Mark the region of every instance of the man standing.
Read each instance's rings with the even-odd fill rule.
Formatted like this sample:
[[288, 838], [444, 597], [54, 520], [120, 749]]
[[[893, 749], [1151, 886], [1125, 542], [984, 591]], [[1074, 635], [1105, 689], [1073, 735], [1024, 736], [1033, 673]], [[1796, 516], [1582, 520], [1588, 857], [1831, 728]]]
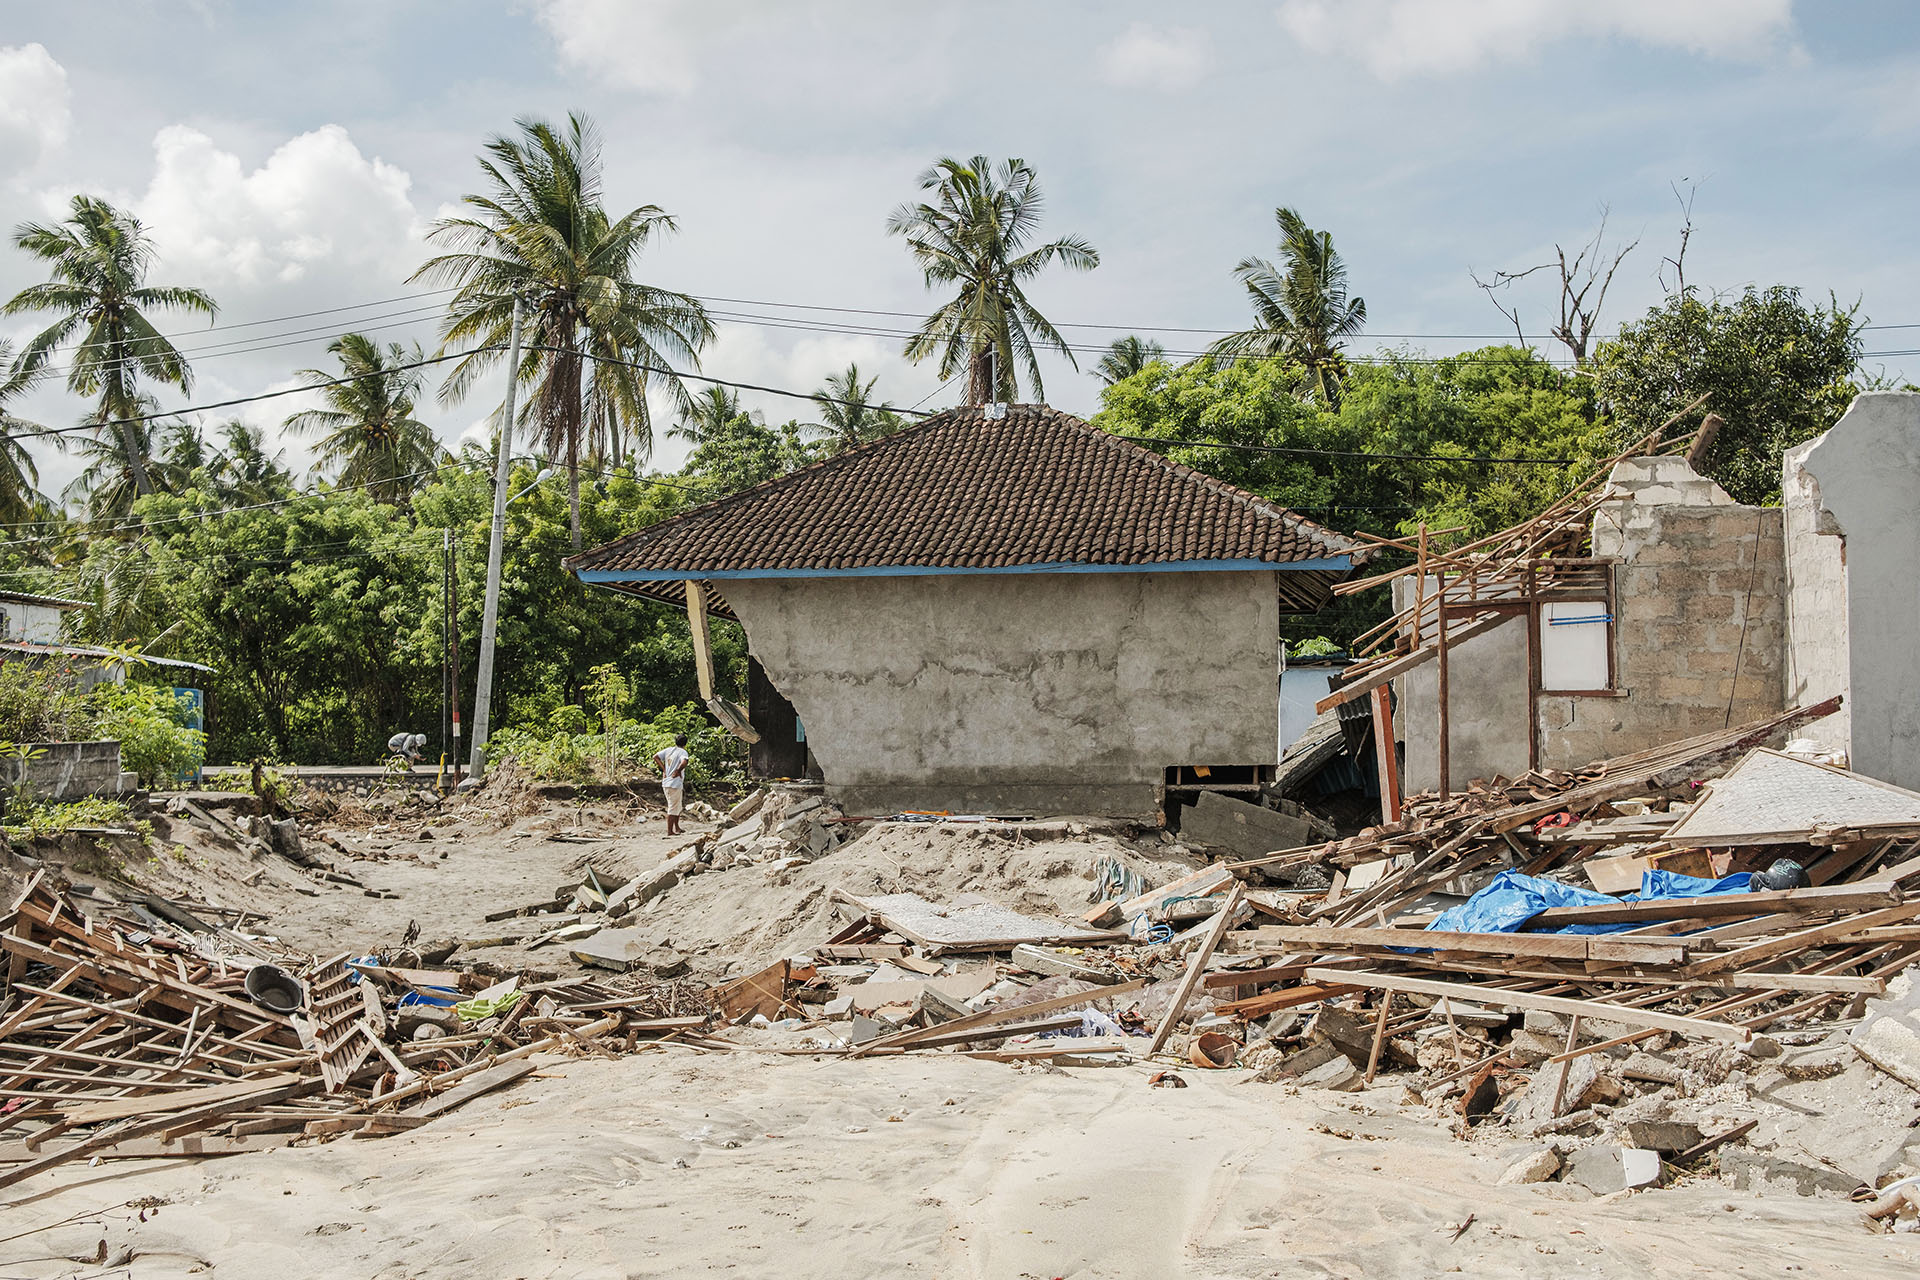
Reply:
[[681, 834], [681, 816], [684, 808], [685, 770], [690, 755], [685, 748], [687, 739], [685, 734], [676, 734], [673, 745], [656, 753], [653, 759], [660, 776], [666, 808], [667, 835], [674, 836]]

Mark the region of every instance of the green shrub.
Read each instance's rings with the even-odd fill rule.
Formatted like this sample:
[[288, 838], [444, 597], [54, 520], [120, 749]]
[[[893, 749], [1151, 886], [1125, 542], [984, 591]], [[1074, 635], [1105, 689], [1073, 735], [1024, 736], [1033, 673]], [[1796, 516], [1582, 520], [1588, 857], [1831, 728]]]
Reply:
[[170, 689], [134, 684], [109, 684], [98, 686], [88, 698], [95, 715], [94, 732], [101, 737], [120, 740], [123, 767], [138, 774], [144, 786], [152, 787], [198, 769], [204, 760], [205, 736], [202, 731], [185, 727], [189, 704]]
[[0, 738], [18, 742], [74, 741], [85, 737], [91, 732], [91, 720], [85, 698], [79, 691], [72, 667], [62, 663], [16, 659], [0, 662]]
[[[624, 782], [651, 771], [654, 754], [672, 745], [676, 734], [687, 734], [689, 757], [687, 780], [690, 788], [698, 790], [740, 785], [744, 780], [745, 744], [712, 723], [696, 702], [665, 708], [649, 722], [622, 718], [611, 733], [587, 734], [557, 729], [541, 735], [522, 729], [505, 729], [489, 736], [488, 759], [494, 763], [511, 757], [538, 777], [577, 782], [597, 780]], [[574, 723], [556, 714], [554, 721]], [[575, 706], [560, 711], [582, 711]]]

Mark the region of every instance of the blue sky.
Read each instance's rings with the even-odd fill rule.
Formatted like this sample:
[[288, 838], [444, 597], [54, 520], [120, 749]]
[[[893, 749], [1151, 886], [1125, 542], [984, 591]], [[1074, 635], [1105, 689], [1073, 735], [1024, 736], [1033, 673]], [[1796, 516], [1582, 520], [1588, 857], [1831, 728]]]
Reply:
[[[1640, 241], [1616, 278], [1602, 327], [1633, 317], [1662, 296], [1658, 267], [1678, 246], [1677, 186], [1696, 190], [1687, 280], [1716, 291], [1784, 282], [1860, 304], [1872, 324], [1920, 324], [1920, 256], [1913, 233], [1920, 182], [1920, 10], [1906, 3], [1751, 0], [1288, 0], [1200, 5], [818, 3], [535, 0], [504, 6], [396, 1], [315, 5], [6, 2], [0, 12], [0, 221], [50, 217], [79, 189], [127, 203], [150, 224], [162, 252], [154, 278], [209, 288], [230, 325], [404, 297], [429, 223], [474, 186], [477, 147], [520, 115], [588, 111], [603, 128], [611, 204], [658, 203], [682, 225], [640, 264], [643, 279], [734, 303], [703, 368], [716, 376], [807, 391], [852, 359], [881, 378], [880, 394], [899, 403], [946, 401], [930, 368], [906, 365], [890, 332], [911, 320], [823, 308], [923, 313], [928, 296], [884, 218], [939, 154], [1022, 155], [1041, 170], [1051, 232], [1083, 235], [1102, 251], [1099, 270], [1044, 279], [1032, 295], [1077, 343], [1099, 344], [1123, 329], [1238, 327], [1246, 315], [1230, 267], [1246, 254], [1273, 254], [1273, 206], [1287, 203], [1332, 233], [1369, 308], [1371, 336], [1358, 345], [1458, 350], [1508, 331], [1467, 273], [1529, 266], [1589, 238], [1608, 208], [1609, 245]], [[335, 320], [433, 347], [432, 298], [206, 334], [175, 320], [182, 346], [201, 348], [195, 403], [286, 386], [294, 369], [321, 365]], [[1097, 383], [1054, 359], [1046, 367], [1048, 400], [1083, 414], [1097, 408]], [[448, 441], [471, 429], [491, 405], [478, 398], [428, 414]], [[26, 416], [64, 426], [81, 406], [49, 389], [18, 406]], [[1522, 287], [1514, 296], [1541, 348], [1552, 289]], [[30, 260], [0, 248], [0, 292], [38, 279]], [[1919, 328], [1869, 331], [1869, 352], [1920, 348]], [[804, 402], [749, 396], [773, 421], [807, 414]], [[1866, 365], [1920, 378], [1920, 357], [1894, 355]], [[280, 399], [244, 411], [270, 425], [300, 406]], [[76, 464], [48, 456], [43, 477], [57, 487]], [[1192, 347], [1207, 335], [1167, 333], [1169, 347]]]

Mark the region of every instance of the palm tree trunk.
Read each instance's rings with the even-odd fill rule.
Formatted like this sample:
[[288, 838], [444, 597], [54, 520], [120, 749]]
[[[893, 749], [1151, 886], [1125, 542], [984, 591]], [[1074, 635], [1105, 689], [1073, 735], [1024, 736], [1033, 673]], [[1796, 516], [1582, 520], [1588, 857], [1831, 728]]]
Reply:
[[101, 409], [102, 424], [112, 420], [121, 439], [137, 495], [143, 497], [153, 491], [138, 441], [138, 434], [131, 419], [137, 406], [124, 385], [123, 363], [116, 363], [102, 394]]
[[994, 390], [992, 384], [993, 359], [991, 347], [983, 347], [972, 353], [969, 359], [966, 404], [972, 406], [983, 405], [994, 399]]
[[580, 509], [580, 483], [578, 455], [578, 435], [577, 431], [567, 433], [567, 463], [569, 474], [570, 533], [572, 550], [577, 554], [582, 548], [582, 535]]

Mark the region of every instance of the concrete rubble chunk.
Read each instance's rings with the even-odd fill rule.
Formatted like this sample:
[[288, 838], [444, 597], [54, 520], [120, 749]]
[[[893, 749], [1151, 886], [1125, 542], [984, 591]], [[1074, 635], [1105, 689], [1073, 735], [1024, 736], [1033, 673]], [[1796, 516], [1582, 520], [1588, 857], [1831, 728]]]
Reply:
[[1602, 1146], [1577, 1149], [1568, 1157], [1563, 1180], [1582, 1186], [1599, 1195], [1611, 1194], [1631, 1188], [1656, 1184], [1661, 1176], [1661, 1164], [1658, 1152], [1641, 1148]]
[[1700, 1143], [1705, 1137], [1695, 1124], [1675, 1121], [1644, 1120], [1629, 1122], [1626, 1126], [1626, 1136], [1633, 1146], [1669, 1154], [1686, 1150]]
[[1920, 981], [1915, 980], [1920, 968], [1910, 968], [1889, 981], [1885, 995], [1868, 1001], [1863, 1021], [1851, 1032], [1850, 1043], [1860, 1057], [1912, 1089], [1920, 1092]]
[[1619, 1074], [1628, 1079], [1637, 1080], [1666, 1085], [1677, 1084], [1682, 1076], [1681, 1068], [1651, 1053], [1636, 1050], [1618, 1068]]
[[1012, 961], [1016, 966], [1036, 973], [1072, 977], [1099, 984], [1111, 984], [1120, 980], [1118, 976], [1082, 963], [1073, 957], [1050, 949], [1030, 944], [1019, 944], [1012, 950]]
[[1729, 1177], [1737, 1190], [1786, 1189], [1804, 1197], [1824, 1193], [1849, 1195], [1861, 1185], [1859, 1178], [1822, 1166], [1807, 1164], [1741, 1148], [1728, 1148], [1719, 1155], [1721, 1172]]
[[1557, 1040], [1522, 1029], [1514, 1032], [1507, 1045], [1507, 1052], [1525, 1065], [1534, 1066], [1540, 1064], [1562, 1051], [1564, 1040]]
[[1224, 848], [1252, 858], [1277, 850], [1297, 847], [1314, 839], [1313, 826], [1304, 820], [1214, 792], [1202, 792], [1195, 804], [1181, 812], [1181, 840]]
[[[1561, 1064], [1545, 1065], [1536, 1070], [1526, 1088], [1512, 1104], [1509, 1116], [1511, 1123], [1524, 1129], [1545, 1124], [1580, 1108], [1584, 1096], [1600, 1075], [1600, 1067], [1593, 1055], [1586, 1055]], [[1559, 1083], [1563, 1067], [1567, 1070], [1564, 1088]], [[1559, 1105], [1555, 1107], [1556, 1090], [1559, 1094]]]
[[1365, 1086], [1361, 1070], [1344, 1056], [1340, 1055], [1332, 1058], [1298, 1077], [1300, 1085], [1342, 1092], [1358, 1091]]
[[1497, 1181], [1502, 1186], [1535, 1184], [1552, 1179], [1560, 1170], [1563, 1164], [1560, 1155], [1551, 1148], [1544, 1148], [1520, 1159], [1508, 1167]]

